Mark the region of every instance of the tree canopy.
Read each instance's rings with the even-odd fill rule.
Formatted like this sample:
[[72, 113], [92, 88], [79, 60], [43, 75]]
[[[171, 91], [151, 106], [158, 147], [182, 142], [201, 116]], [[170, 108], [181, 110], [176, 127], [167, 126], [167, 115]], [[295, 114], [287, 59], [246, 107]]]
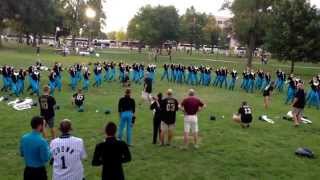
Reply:
[[147, 6], [140, 8], [139, 12], [135, 15], [133, 19], [130, 20], [127, 30], [128, 36], [131, 39], [137, 39], [143, 42], [152, 46], [159, 46], [167, 40], [177, 40], [178, 36], [179, 28], [179, 16], [175, 7], [171, 6], [159, 6], [153, 7], [147, 4]]
[[272, 9], [272, 22], [270, 27], [267, 32], [267, 35], [265, 40], [267, 49], [276, 57], [280, 60], [290, 60], [292, 65], [291, 68], [291, 72], [295, 71], [294, 70], [294, 63], [297, 61], [307, 61], [320, 62], [320, 16], [317, 12], [317, 9], [305, 0], [297, 0], [293, 1], [289, 0], [283, 0], [279, 1], [276, 1]]

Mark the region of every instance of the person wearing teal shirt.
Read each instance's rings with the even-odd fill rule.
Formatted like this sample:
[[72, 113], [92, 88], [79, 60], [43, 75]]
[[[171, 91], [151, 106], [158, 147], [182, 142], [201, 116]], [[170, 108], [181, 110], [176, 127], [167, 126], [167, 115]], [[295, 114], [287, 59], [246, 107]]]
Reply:
[[50, 157], [50, 153], [49, 146], [46, 140], [42, 137], [42, 133], [45, 125], [44, 120], [42, 117], [36, 116], [32, 118], [31, 122], [31, 126], [33, 131], [24, 135], [21, 139], [20, 146], [20, 153], [21, 155], [24, 159], [26, 167], [25, 166], [24, 175], [24, 180], [47, 180], [47, 175], [45, 166], [48, 161], [49, 161]]

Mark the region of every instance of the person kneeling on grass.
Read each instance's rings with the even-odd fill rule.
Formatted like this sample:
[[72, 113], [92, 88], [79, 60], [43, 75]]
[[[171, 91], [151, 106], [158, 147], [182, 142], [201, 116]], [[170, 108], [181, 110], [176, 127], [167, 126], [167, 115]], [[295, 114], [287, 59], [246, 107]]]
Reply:
[[241, 106], [238, 111], [238, 114], [234, 114], [233, 116], [233, 120], [241, 125], [242, 128], [249, 128], [250, 126], [251, 121], [252, 123], [252, 111], [251, 107], [247, 104], [248, 103], [244, 101]]
[[85, 98], [84, 94], [83, 94], [81, 89], [78, 89], [77, 93], [74, 94], [72, 100], [73, 98], [72, 103], [72, 105], [74, 105], [78, 108], [78, 112], [83, 112], [84, 110], [83, 105], [84, 107], [84, 102]]

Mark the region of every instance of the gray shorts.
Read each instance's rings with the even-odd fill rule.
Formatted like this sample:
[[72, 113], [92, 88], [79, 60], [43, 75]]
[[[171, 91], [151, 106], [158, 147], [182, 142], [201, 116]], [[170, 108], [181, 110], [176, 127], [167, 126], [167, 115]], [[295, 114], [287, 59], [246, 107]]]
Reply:
[[54, 126], [54, 117], [51, 118], [47, 120], [46, 118], [45, 122], [46, 120], [46, 127], [53, 128]]
[[171, 131], [173, 131], [175, 128], [175, 124], [166, 124], [165, 122], [161, 121], [161, 126], [160, 124], [161, 128], [160, 126], [161, 131], [166, 132], [170, 130]]
[[292, 112], [293, 114], [294, 115], [299, 116], [303, 116], [303, 109], [301, 108], [296, 108], [294, 107]]

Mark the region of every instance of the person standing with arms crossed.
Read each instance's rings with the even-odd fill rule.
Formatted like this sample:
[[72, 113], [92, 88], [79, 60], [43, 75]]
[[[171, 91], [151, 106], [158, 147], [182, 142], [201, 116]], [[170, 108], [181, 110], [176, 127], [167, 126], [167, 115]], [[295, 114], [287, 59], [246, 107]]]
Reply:
[[119, 127], [118, 137], [120, 140], [122, 139], [123, 131], [126, 127], [127, 135], [127, 143], [130, 147], [132, 144], [132, 127], [134, 122], [133, 122], [135, 118], [134, 116], [135, 110], [135, 101], [132, 97], [131, 99], [131, 88], [130, 90], [129, 88], [125, 90], [125, 96], [120, 99], [118, 105], [118, 110], [120, 118], [120, 122]]
[[190, 89], [188, 95], [188, 97], [183, 100], [180, 106], [181, 108], [184, 112], [184, 140], [185, 148], [187, 148], [189, 141], [189, 139], [188, 141], [190, 131], [192, 131], [194, 139], [194, 146], [195, 148], [199, 148], [198, 143], [198, 130], [199, 132], [198, 124], [198, 120], [197, 113], [201, 110], [207, 106], [199, 99], [200, 98], [195, 97], [195, 91], [192, 89]]
[[24, 180], [47, 180], [47, 174], [45, 166], [47, 162], [48, 162], [50, 158], [50, 154], [49, 147], [47, 142], [41, 135], [45, 127], [45, 122], [43, 118], [38, 116], [36, 116], [32, 118], [31, 122], [32, 132], [29, 133], [24, 135], [21, 139], [20, 144], [20, 154], [24, 159], [26, 167], [25, 166], [24, 175]]
[[292, 112], [293, 116], [294, 123], [295, 127], [298, 127], [301, 122], [301, 119], [303, 115], [303, 111], [306, 103], [306, 94], [304, 90], [304, 87], [302, 82], [299, 82], [297, 85], [297, 92], [295, 94], [293, 104], [292, 106], [293, 108]]
[[[43, 91], [43, 95], [39, 97], [40, 111], [40, 115], [45, 119], [46, 125], [46, 126], [50, 128], [51, 133], [51, 137], [53, 140], [56, 136], [55, 133], [54, 124], [55, 110], [54, 110], [56, 103], [56, 101], [54, 97], [50, 96], [50, 90], [49, 86], [44, 86]], [[45, 138], [48, 136], [45, 129], [44, 129], [43, 133]]]

